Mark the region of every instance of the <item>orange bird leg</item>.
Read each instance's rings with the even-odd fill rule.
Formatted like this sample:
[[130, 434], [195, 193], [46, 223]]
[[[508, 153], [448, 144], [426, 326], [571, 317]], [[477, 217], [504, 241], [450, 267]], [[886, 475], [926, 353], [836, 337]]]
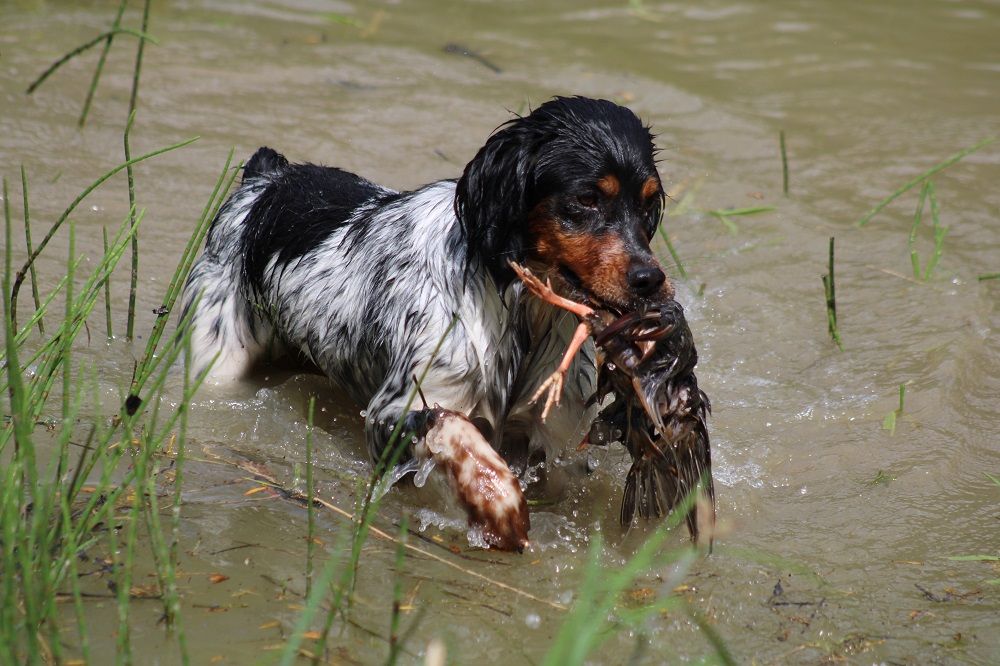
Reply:
[[537, 297], [550, 304], [573, 313], [582, 319], [576, 330], [572, 339], [557, 370], [545, 380], [532, 397], [531, 402], [536, 402], [547, 390], [547, 395], [541, 418], [544, 423], [553, 404], [559, 405], [564, 379], [575, 355], [592, 332], [592, 318], [595, 313], [593, 309], [584, 304], [573, 301], [560, 296], [554, 292], [549, 281], [544, 284], [528, 269], [511, 261], [511, 267], [529, 290]]
[[596, 312], [587, 305], [570, 300], [560, 296], [553, 291], [550, 280], [544, 284], [528, 269], [514, 262], [510, 262], [511, 267], [529, 290], [537, 297], [550, 304], [573, 313], [585, 320]]
[[552, 373], [538, 389], [532, 397], [530, 402], [535, 403], [544, 392], [548, 392], [543, 410], [541, 414], [541, 419], [544, 423], [552, 404], [559, 406], [564, 378], [570, 367], [574, 357], [591, 333], [591, 325], [586, 321], [579, 324], [559, 366], [556, 371]]

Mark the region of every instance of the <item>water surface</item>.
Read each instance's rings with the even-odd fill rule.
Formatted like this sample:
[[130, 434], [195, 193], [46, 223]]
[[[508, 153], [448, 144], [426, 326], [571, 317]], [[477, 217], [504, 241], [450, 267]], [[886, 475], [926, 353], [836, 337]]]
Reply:
[[[1000, 476], [1000, 281], [977, 281], [977, 275], [1000, 271], [1000, 146], [985, 148], [934, 179], [947, 235], [940, 264], [927, 282], [912, 280], [907, 239], [917, 198], [911, 191], [860, 230], [853, 223], [882, 197], [949, 154], [1000, 132], [1000, 7], [994, 2], [874, 3], [713, 1], [697, 3], [356, 3], [309, 0], [155, 2], [149, 29], [161, 42], [147, 50], [133, 144], [137, 153], [200, 134], [195, 145], [137, 167], [139, 204], [148, 210], [141, 237], [140, 331], [148, 330], [170, 274], [231, 145], [242, 159], [267, 144], [296, 160], [338, 165], [398, 189], [456, 175], [496, 125], [557, 93], [613, 98], [634, 108], [657, 132], [663, 179], [681, 208], [664, 222], [690, 276], [677, 284], [700, 350], [699, 380], [715, 406], [711, 423], [721, 534], [714, 555], [695, 563], [681, 591], [743, 662], [991, 663], [1000, 656], [1000, 571], [989, 563], [948, 560], [953, 555], [1000, 554], [1000, 488], [986, 474]], [[224, 462], [253, 461], [293, 484], [304, 458], [305, 403], [319, 394], [318, 462], [322, 494], [347, 509], [367, 472], [359, 409], [316, 377], [274, 375], [266, 384], [206, 389], [195, 400], [184, 502], [183, 613], [194, 662], [246, 663], [283, 642], [302, 604], [306, 517], [299, 507], [263, 494], [248, 495], [247, 474]], [[29, 98], [22, 91], [50, 61], [107, 28], [117, 3], [0, 2], [0, 165], [12, 183], [23, 161], [33, 181], [33, 219], [47, 225], [95, 177], [118, 162], [134, 55], [128, 38], [115, 45], [87, 128], [75, 126], [95, 57], [73, 61]], [[404, 513], [431, 540], [421, 546], [555, 603], [574, 600], [591, 534], [602, 531], [608, 568], [632, 554], [642, 535], [623, 537], [615, 521], [626, 463], [619, 452], [594, 450], [596, 473], [584, 475], [584, 454], [569, 452], [558, 464], [563, 482], [538, 492], [556, 501], [533, 512], [534, 552], [519, 556], [468, 551], [460, 520], [414, 490], [393, 490], [378, 524], [389, 531]], [[534, 664], [549, 646], [565, 614], [423, 558], [410, 557], [403, 573], [406, 619], [429, 608], [407, 648], [415, 659], [431, 637], [443, 637], [456, 664], [479, 659]], [[368, 543], [352, 618], [333, 638], [335, 660], [375, 663], [386, 655], [395, 550], [376, 538]], [[613, 664], [634, 653], [640, 663], [700, 658], [710, 645], [686, 617], [670, 614], [610, 638], [594, 658]], [[97, 255], [102, 225], [116, 226], [127, 214], [124, 182], [115, 180], [77, 211], [77, 247]], [[102, 396], [113, 405], [138, 353], [121, 341], [99, 342], [97, 325], [81, 360], [100, 368]], [[134, 605], [135, 649], [142, 662], [173, 663], [177, 648], [158, 625], [159, 605]], [[827, 336], [822, 284], [829, 236], [837, 238], [837, 287], [843, 352]], [[91, 648], [101, 663], [114, 651], [115, 606], [93, 602], [89, 623], [108, 627]], [[62, 269], [64, 233], [38, 264], [45, 285], [54, 285]], [[774, 205], [770, 213], [735, 219], [735, 235], [707, 210]], [[791, 191], [783, 196], [778, 130], [787, 135]], [[669, 569], [639, 580], [636, 589], [667, 594]], [[125, 270], [115, 283], [115, 328], [124, 330]], [[332, 514], [321, 515], [323, 541], [330, 546], [346, 523]], [[906, 405], [893, 434], [881, 428], [906, 383]], [[922, 261], [931, 255], [933, 235], [927, 222], [917, 237]], [[213, 586], [210, 573], [230, 576]]]

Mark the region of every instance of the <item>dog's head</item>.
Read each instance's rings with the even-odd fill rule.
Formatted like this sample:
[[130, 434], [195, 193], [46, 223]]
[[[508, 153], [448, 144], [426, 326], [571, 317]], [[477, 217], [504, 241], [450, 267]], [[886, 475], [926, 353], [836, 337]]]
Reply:
[[532, 264], [541, 271], [562, 278], [564, 288], [600, 307], [626, 311], [646, 302], [659, 302], [673, 296], [673, 289], [649, 247], [665, 198], [655, 163], [652, 135], [633, 112], [609, 101], [575, 97], [552, 99], [529, 114], [502, 125], [468, 165], [457, 185], [456, 211], [466, 234], [470, 262], [481, 261], [501, 288], [515, 279], [507, 264], [511, 260]]

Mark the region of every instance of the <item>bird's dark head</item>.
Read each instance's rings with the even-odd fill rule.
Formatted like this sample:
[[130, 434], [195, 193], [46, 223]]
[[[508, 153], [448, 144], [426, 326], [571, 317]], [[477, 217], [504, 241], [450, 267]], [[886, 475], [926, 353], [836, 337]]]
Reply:
[[599, 307], [628, 311], [645, 303], [662, 301], [673, 296], [673, 288], [649, 248], [665, 199], [656, 165], [652, 133], [632, 111], [609, 101], [577, 97], [558, 97], [498, 128], [466, 168], [457, 186], [456, 211], [466, 235], [469, 262], [478, 262], [490, 272], [501, 289], [514, 279], [508, 261], [527, 262], [542, 274], [562, 279], [563, 289]]

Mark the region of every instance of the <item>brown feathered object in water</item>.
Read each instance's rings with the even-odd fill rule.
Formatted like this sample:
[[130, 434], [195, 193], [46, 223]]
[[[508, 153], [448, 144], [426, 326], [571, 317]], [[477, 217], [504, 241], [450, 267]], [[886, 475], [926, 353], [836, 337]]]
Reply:
[[595, 309], [556, 295], [550, 285], [544, 284], [528, 270], [516, 265], [515, 270], [529, 289], [542, 300], [577, 314], [582, 322], [558, 369], [536, 392], [535, 399], [548, 392], [542, 418], [559, 399], [563, 378], [574, 356], [588, 336], [593, 336], [598, 349], [598, 384], [592, 403], [604, 400], [611, 392], [615, 399], [600, 412], [586, 439], [594, 445], [622, 441], [633, 459], [627, 475], [620, 516], [621, 524], [629, 527], [637, 514], [644, 519], [666, 516], [690, 496], [697, 500], [695, 493], [700, 484], [709, 502], [701, 511], [696, 500], [687, 507], [685, 519], [693, 541], [698, 542], [701, 527], [712, 528], [715, 518], [714, 488], [711, 472], [710, 444], [706, 421], [711, 403], [698, 386], [694, 371], [698, 354], [681, 306], [673, 299], [622, 315]]
[[[714, 522], [714, 489], [711, 473], [710, 444], [706, 420], [711, 407], [707, 396], [699, 389], [694, 371], [697, 360], [697, 352], [681, 306], [673, 300], [613, 320], [594, 336], [599, 352], [598, 388], [592, 400], [601, 401], [611, 392], [615, 400], [603, 409], [592, 427], [589, 441], [622, 441], [634, 460], [627, 476], [620, 517], [622, 525], [630, 525], [637, 512], [641, 518], [656, 518], [667, 515], [702, 484], [710, 504], [709, 522]], [[693, 540], [697, 541], [699, 534], [697, 506], [691, 506], [685, 517]]]

